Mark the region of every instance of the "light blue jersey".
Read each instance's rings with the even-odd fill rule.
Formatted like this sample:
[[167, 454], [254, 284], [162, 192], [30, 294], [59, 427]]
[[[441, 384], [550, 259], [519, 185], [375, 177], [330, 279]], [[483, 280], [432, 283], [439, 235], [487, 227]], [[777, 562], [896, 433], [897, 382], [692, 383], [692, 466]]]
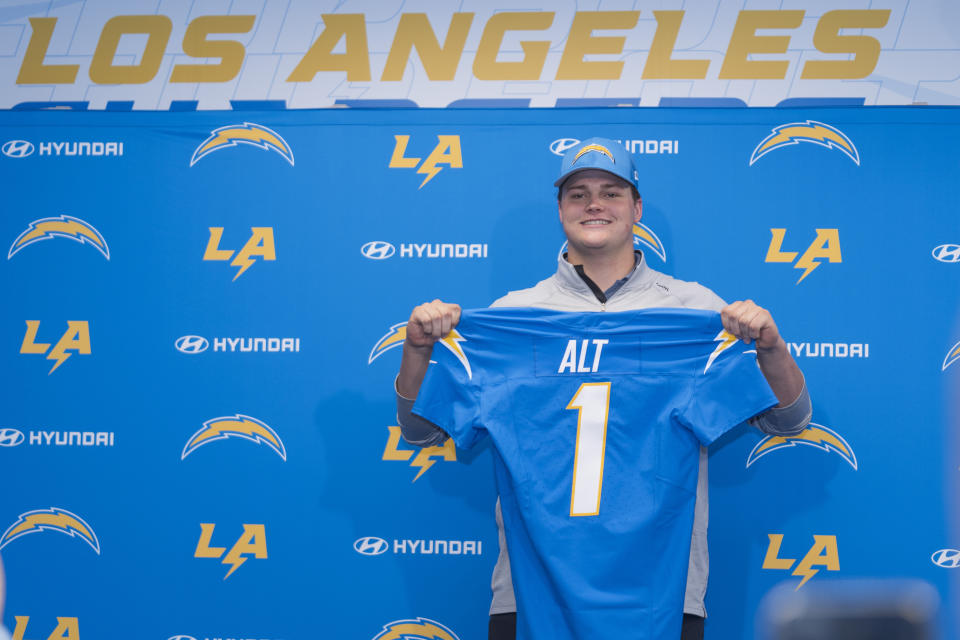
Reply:
[[470, 448], [488, 434], [494, 443], [496, 472], [518, 604], [518, 639], [630, 638], [655, 640], [679, 637], [701, 443], [707, 445], [734, 426], [778, 403], [758, 368], [752, 349], [723, 331], [718, 312], [679, 309], [652, 309], [614, 313], [563, 313], [523, 307], [465, 311], [455, 332], [437, 345], [413, 411], [445, 430], [461, 448]]

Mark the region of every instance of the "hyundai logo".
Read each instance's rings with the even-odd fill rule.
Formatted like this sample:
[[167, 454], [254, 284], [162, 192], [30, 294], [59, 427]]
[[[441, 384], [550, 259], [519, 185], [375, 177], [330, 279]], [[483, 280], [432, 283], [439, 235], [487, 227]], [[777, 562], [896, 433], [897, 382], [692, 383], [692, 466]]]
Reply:
[[26, 157], [32, 154], [34, 150], [34, 145], [28, 141], [20, 140], [12, 140], [5, 143], [0, 149], [4, 155], [13, 158], [21, 158]]
[[363, 537], [356, 540], [353, 546], [356, 551], [361, 554], [370, 556], [384, 554], [387, 550], [390, 544], [385, 540], [378, 537]]
[[936, 260], [947, 263], [953, 263], [960, 262], [960, 245], [956, 244], [943, 244], [933, 249], [932, 255]]
[[960, 567], [960, 550], [952, 549], [941, 549], [932, 554], [931, 559], [938, 566], [946, 568], [956, 568]]
[[25, 438], [23, 433], [17, 429], [9, 428], [0, 429], [0, 446], [9, 447], [17, 446], [23, 443]]
[[172, 636], [167, 640], [195, 640], [197, 639], [192, 636], [186, 635], [174, 635], [176, 636]]
[[372, 241], [365, 244], [361, 247], [361, 252], [363, 256], [370, 259], [379, 260], [386, 259], [392, 256], [395, 252], [395, 247], [390, 243], [382, 241]]
[[561, 138], [552, 142], [549, 147], [551, 152], [558, 156], [562, 156], [571, 148], [580, 143], [579, 140], [571, 138]]
[[180, 352], [190, 354], [195, 354], [203, 352], [208, 348], [209, 344], [208, 340], [204, 337], [193, 335], [188, 335], [178, 338], [175, 342], [175, 346]]

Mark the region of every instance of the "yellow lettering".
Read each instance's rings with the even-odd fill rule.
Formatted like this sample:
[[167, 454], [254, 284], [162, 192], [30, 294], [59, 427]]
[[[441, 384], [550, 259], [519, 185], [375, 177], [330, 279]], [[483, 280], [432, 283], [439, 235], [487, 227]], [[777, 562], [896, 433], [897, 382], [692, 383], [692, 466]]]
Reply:
[[265, 526], [261, 524], [243, 524], [244, 532], [231, 549], [224, 561], [230, 561], [231, 558], [238, 558], [243, 555], [247, 555], [252, 554], [255, 558], [264, 559], [268, 557], [265, 536]]
[[[89, 73], [91, 81], [100, 84], [142, 84], [150, 81], [157, 75], [172, 29], [172, 22], [169, 17], [161, 15], [126, 15], [113, 17], [105, 24], [91, 62]], [[114, 60], [121, 37], [126, 34], [146, 34], [148, 38], [139, 64], [131, 65], [115, 65]]]
[[224, 547], [213, 547], [209, 546], [215, 526], [215, 523], [201, 523], [201, 535], [194, 554], [194, 558], [218, 558], [222, 556], [226, 550]]
[[789, 47], [790, 36], [760, 36], [755, 33], [759, 29], [792, 29], [800, 26], [805, 12], [801, 10], [745, 10], [740, 13], [728, 46], [726, 55], [719, 75], [719, 79], [784, 79], [790, 61], [762, 60], [748, 60], [748, 55], [766, 53], [785, 53]]
[[224, 229], [223, 227], [209, 227], [210, 235], [204, 254], [203, 260], [229, 260], [235, 251], [230, 250], [225, 250], [219, 249], [219, 245]]
[[231, 264], [233, 266], [240, 266], [245, 263], [248, 263], [252, 257], [259, 256], [266, 260], [272, 261], [276, 259], [275, 245], [273, 231], [272, 227], [251, 227], [252, 234]]
[[460, 138], [458, 135], [438, 135], [438, 143], [423, 164], [424, 171], [417, 172], [426, 172], [432, 169], [438, 164], [447, 164], [453, 168], [463, 168]]
[[836, 536], [832, 535], [814, 535], [814, 544], [791, 574], [802, 578], [796, 589], [801, 587], [819, 571], [813, 566], [821, 566], [830, 571], [838, 571], [840, 567]]
[[401, 438], [401, 430], [399, 426], [388, 426], [389, 437], [381, 460], [388, 461], [408, 461], [413, 454], [413, 450], [402, 450], [398, 448]]
[[242, 67], [245, 55], [245, 48], [242, 43], [232, 40], [208, 40], [210, 34], [240, 34], [249, 32], [255, 23], [256, 15], [226, 15], [224, 16], [202, 16], [193, 20], [188, 27], [183, 39], [183, 50], [185, 54], [195, 58], [218, 58], [222, 61], [216, 65], [204, 64], [178, 64], [171, 71], [170, 82], [226, 82], [235, 78]]
[[549, 41], [521, 41], [520, 45], [523, 51], [523, 60], [515, 62], [498, 62], [497, 59], [506, 31], [533, 30], [544, 30], [550, 27], [554, 18], [554, 12], [505, 12], [495, 14], [490, 18], [485, 26], [473, 63], [473, 75], [480, 80], [538, 80], [551, 45]]
[[456, 450], [454, 442], [452, 438], [448, 438], [442, 445], [426, 447], [422, 448], [411, 464], [414, 466], [420, 466], [425, 464], [432, 456], [440, 456], [446, 461], [456, 461]]
[[409, 135], [395, 135], [395, 146], [389, 164], [389, 168], [415, 168], [422, 158], [417, 157], [405, 158], [405, 153], [410, 137]]
[[402, 81], [405, 68], [415, 47], [427, 76], [431, 81], [448, 81], [454, 79], [457, 68], [474, 15], [474, 13], [453, 13], [443, 48], [441, 47], [425, 13], [402, 13], [395, 35], [381, 78], [384, 81]]
[[459, 135], [438, 135], [438, 143], [422, 165], [417, 169], [417, 173], [426, 174], [426, 176], [417, 189], [421, 188], [441, 170], [437, 165], [446, 164], [453, 168], [463, 168]]
[[790, 569], [793, 565], [796, 559], [783, 558], [779, 558], [780, 547], [784, 536], [781, 534], [768, 534], [769, 542], [767, 551], [763, 563], [762, 568], [767, 569]]
[[15, 620], [15, 627], [12, 634], [12, 640], [24, 640], [24, 635], [29, 622], [29, 616], [14, 616]]
[[63, 354], [67, 349], [75, 350], [81, 354], [91, 354], [88, 321], [68, 321], [68, 329], [58, 341], [51, 352], [51, 356], [58, 353]]
[[55, 26], [58, 18], [29, 18], [32, 29], [32, 33], [17, 78], [17, 84], [70, 84], [74, 82], [79, 69], [79, 65], [48, 65], [44, 63]]
[[797, 264], [814, 262], [818, 258], [827, 258], [829, 262], [833, 263], [842, 262], [841, 252], [839, 242], [839, 238], [838, 229], [816, 229], [817, 233], [817, 237], [804, 253]]
[[785, 252], [781, 251], [782, 243], [785, 236], [786, 228], [771, 228], [772, 237], [766, 255], [765, 262], [775, 262], [788, 263], [793, 262], [796, 258], [799, 252]]
[[801, 74], [801, 79], [847, 79], [864, 78], [870, 75], [876, 67], [881, 50], [881, 43], [875, 38], [863, 35], [857, 36], [839, 36], [840, 28], [878, 28], [886, 26], [891, 10], [834, 10], [823, 14], [816, 28], [813, 39], [814, 46], [821, 52], [840, 54], [854, 54], [853, 60], [811, 60], [806, 63]]
[[831, 571], [838, 571], [840, 568], [837, 541], [835, 535], [814, 535], [814, 544], [801, 561], [794, 573], [796, 575], [800, 572], [809, 570], [814, 566], [822, 566]]
[[[370, 81], [371, 79], [366, 27], [363, 14], [323, 14], [324, 30], [286, 80], [290, 82], [311, 82], [318, 71], [345, 71], [348, 81]], [[346, 38], [346, 54], [332, 54], [333, 50], [342, 38]]]
[[625, 30], [632, 29], [636, 24], [640, 15], [640, 11], [600, 11], [592, 12], [580, 11], [575, 14], [557, 72], [556, 80], [567, 80], [620, 79], [624, 61], [585, 61], [584, 56], [594, 54], [607, 54], [618, 55], [622, 53], [625, 40], [625, 36], [613, 37], [594, 37], [592, 31], [614, 29]]
[[244, 532], [221, 562], [232, 566], [223, 579], [226, 579], [248, 559], [245, 555], [252, 554], [257, 558], [267, 558], [264, 524], [243, 524]]
[[57, 617], [58, 624], [52, 633], [48, 636], [48, 640], [79, 640], [78, 618], [74, 617]]
[[35, 320], [26, 320], [27, 330], [22, 343], [20, 351], [21, 354], [44, 354], [50, 347], [50, 343], [36, 343], [35, 341], [40, 322]]
[[701, 79], [706, 77], [710, 61], [705, 59], [691, 60], [676, 60], [671, 57], [675, 46], [685, 11], [653, 11], [654, 15], [657, 21], [657, 26], [644, 69], [642, 77], [646, 79]]

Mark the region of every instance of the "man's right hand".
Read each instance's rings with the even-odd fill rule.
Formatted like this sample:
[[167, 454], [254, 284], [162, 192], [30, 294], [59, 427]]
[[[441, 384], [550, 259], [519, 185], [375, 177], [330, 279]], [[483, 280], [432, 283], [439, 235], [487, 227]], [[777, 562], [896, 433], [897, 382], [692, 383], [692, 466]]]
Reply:
[[436, 298], [431, 302], [421, 304], [414, 308], [408, 321], [406, 333], [406, 343], [410, 346], [420, 349], [425, 348], [432, 348], [433, 344], [447, 335], [459, 322], [461, 311], [460, 305], [444, 302]]
[[436, 299], [431, 302], [421, 304], [414, 308], [408, 321], [400, 369], [396, 382], [396, 390], [402, 396], [409, 399], [415, 399], [428, 367], [434, 344], [450, 333], [459, 323], [461, 312], [461, 306]]

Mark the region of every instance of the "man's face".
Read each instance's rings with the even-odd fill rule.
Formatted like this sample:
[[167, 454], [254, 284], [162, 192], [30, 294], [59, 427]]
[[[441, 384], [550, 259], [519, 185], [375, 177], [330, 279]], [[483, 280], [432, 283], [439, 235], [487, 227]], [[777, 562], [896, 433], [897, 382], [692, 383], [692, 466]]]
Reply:
[[591, 169], [575, 174], [563, 184], [559, 204], [559, 216], [568, 240], [570, 262], [578, 263], [585, 257], [609, 257], [633, 251], [633, 224], [641, 219], [643, 205], [639, 199], [634, 201], [630, 184], [603, 170]]

